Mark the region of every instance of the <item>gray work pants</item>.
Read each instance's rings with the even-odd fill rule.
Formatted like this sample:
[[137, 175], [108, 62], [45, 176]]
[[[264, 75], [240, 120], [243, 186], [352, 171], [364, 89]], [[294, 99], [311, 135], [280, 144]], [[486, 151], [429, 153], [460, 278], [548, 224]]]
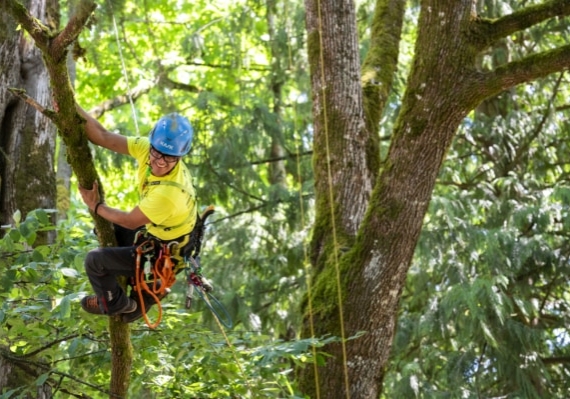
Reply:
[[85, 268], [87, 275], [95, 294], [98, 298], [99, 305], [102, 311], [107, 314], [112, 314], [126, 305], [128, 298], [126, 293], [118, 283], [116, 277], [121, 276], [134, 277], [136, 268], [136, 257], [135, 246], [127, 247], [110, 247], [98, 248], [90, 251], [87, 255], [85, 261]]

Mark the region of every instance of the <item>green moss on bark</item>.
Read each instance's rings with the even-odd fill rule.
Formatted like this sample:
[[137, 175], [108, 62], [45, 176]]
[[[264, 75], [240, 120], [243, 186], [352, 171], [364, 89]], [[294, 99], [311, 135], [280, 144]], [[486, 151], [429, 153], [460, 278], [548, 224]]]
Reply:
[[[25, 142], [22, 144], [23, 148], [35, 148], [35, 153], [27, 154], [22, 154], [16, 174], [15, 182], [16, 186], [15, 192], [21, 195], [15, 200], [24, 215], [37, 208], [44, 208], [48, 204], [42, 203], [41, 198], [55, 198], [55, 181], [53, 181], [53, 174], [45, 173], [46, 158], [50, 156], [49, 153], [51, 149], [48, 143], [39, 146], [34, 146], [31, 142], [37, 137], [37, 133], [28, 127], [22, 133], [22, 138]], [[49, 186], [49, 192], [46, 193], [45, 186]], [[51, 180], [46, 184], [45, 179], [47, 178]]]

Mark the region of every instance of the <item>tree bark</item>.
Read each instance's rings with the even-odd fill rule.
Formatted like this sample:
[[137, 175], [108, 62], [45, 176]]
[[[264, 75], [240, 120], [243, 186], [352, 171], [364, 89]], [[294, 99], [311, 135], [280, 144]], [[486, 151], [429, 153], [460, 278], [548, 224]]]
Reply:
[[[57, 193], [57, 216], [58, 220], [63, 220], [67, 218], [67, 213], [69, 209], [71, 196], [70, 192], [72, 171], [71, 167], [67, 161], [67, 146], [61, 141], [57, 155], [56, 187]], [[67, 59], [67, 68], [69, 75], [69, 79], [73, 88], [76, 76], [76, 68], [75, 61], [72, 54], [68, 52]], [[74, 15], [74, 11], [77, 0], [67, 0], [68, 16], [70, 18]]]
[[[49, 102], [51, 97], [48, 74], [41, 57], [41, 52], [33, 44], [24, 39], [24, 32], [15, 30], [16, 25], [6, 12], [3, 2], [0, 6], [0, 225], [14, 224], [13, 215], [18, 210], [24, 215], [37, 208], [51, 209], [55, 208], [55, 183], [54, 156], [56, 128], [46, 116], [37, 113], [31, 106], [17, 100], [6, 88], [15, 86], [23, 88], [33, 96], [43, 102]], [[0, 391], [17, 388], [21, 385], [27, 385], [37, 377], [35, 370], [33, 375], [28, 375], [0, 353]], [[57, 27], [59, 11], [57, 0], [32, 0], [27, 3], [31, 14], [45, 24]], [[47, 384], [43, 384], [37, 387], [35, 398], [51, 398], [51, 387]], [[54, 237], [54, 232], [38, 236], [39, 242], [51, 242]]]
[[53, 397], [52, 388], [50, 384], [46, 383], [36, 386], [33, 382], [45, 371], [26, 360], [15, 359], [8, 355], [9, 348], [0, 347], [0, 392], [4, 392], [12, 389], [16, 392], [21, 392], [23, 387], [29, 386], [35, 393], [22, 393], [20, 397], [23, 399], [49, 399]]
[[[309, 57], [313, 95], [315, 170], [317, 207], [312, 246], [313, 284], [310, 301], [305, 302], [306, 325], [314, 324], [316, 337], [332, 333], [345, 339], [364, 332], [360, 338], [325, 347], [331, 356], [315, 375], [309, 367], [301, 372], [302, 391], [313, 398], [379, 398], [396, 326], [399, 300], [441, 164], [462, 119], [482, 101], [509, 88], [570, 67], [570, 46], [565, 46], [502, 65], [494, 70], [478, 70], [477, 55], [499, 39], [555, 16], [567, 16], [570, 12], [570, 3], [563, 0], [550, 1], [492, 21], [481, 20], [474, 12], [474, 0], [422, 0], [414, 60], [386, 158], [375, 171], [377, 148], [374, 136], [379, 113], [375, 106], [384, 107], [381, 92], [369, 89], [371, 82], [390, 83], [390, 74], [372, 79], [359, 74], [357, 35], [353, 2], [333, 0], [306, 0]], [[377, 51], [375, 58], [369, 57], [362, 71], [395, 70], [394, 53], [399, 37], [397, 10], [403, 10], [403, 2], [380, 0], [376, 8], [396, 12], [392, 18], [377, 18], [387, 27], [372, 30], [372, 35], [382, 35], [389, 43], [383, 47], [373, 45], [370, 51]], [[367, 102], [362, 100], [361, 81], [366, 89]], [[383, 43], [378, 37], [372, 37], [371, 43]]]
[[[16, 31], [14, 22], [5, 11], [6, 6], [2, 4], [0, 9], [0, 224], [11, 224], [14, 212], [19, 209], [24, 215], [36, 208], [53, 209], [55, 205], [55, 186], [54, 155], [56, 131], [54, 124], [45, 116], [36, 112], [32, 107], [20, 101], [7, 91], [7, 87], [18, 87], [23, 89], [32, 97], [43, 103], [50, 103], [51, 95], [48, 73], [43, 63], [40, 50], [24, 38], [24, 31]], [[31, 0], [28, 6], [31, 14], [47, 25], [57, 25], [58, 6], [56, 0]]]

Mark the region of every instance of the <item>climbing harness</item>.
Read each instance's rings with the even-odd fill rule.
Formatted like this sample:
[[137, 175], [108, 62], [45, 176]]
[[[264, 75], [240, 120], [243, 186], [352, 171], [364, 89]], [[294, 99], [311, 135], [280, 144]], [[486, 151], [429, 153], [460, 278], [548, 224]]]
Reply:
[[[133, 288], [137, 293], [142, 313], [146, 323], [149, 327], [154, 329], [160, 324], [162, 317], [162, 308], [160, 300], [165, 297], [176, 280], [176, 271], [171, 252], [171, 245], [178, 242], [173, 242], [166, 244], [156, 244], [158, 241], [151, 238], [145, 241], [136, 247], [136, 255], [135, 283]], [[152, 324], [147, 315], [144, 298], [145, 293], [153, 298], [158, 307], [158, 317], [156, 322]], [[151, 266], [151, 259], [158, 249], [158, 254], [154, 263]], [[141, 269], [141, 262], [143, 255], [147, 258]], [[152, 275], [151, 281], [145, 278], [150, 275]]]
[[[211, 293], [212, 287], [202, 276], [199, 256], [204, 234], [206, 218], [214, 212], [214, 207], [209, 205], [197, 219], [196, 224], [192, 232], [176, 240], [164, 242], [148, 234], [143, 230], [138, 231], [135, 236], [136, 254], [136, 265], [133, 289], [137, 294], [143, 317], [147, 325], [153, 329], [159, 325], [162, 319], [162, 311], [161, 300], [169, 293], [172, 286], [176, 281], [176, 276], [181, 270], [186, 270], [188, 285], [186, 299], [186, 309], [191, 307], [194, 289], [219, 321], [227, 328], [232, 328], [233, 324], [230, 315], [218, 299]], [[158, 315], [157, 319], [153, 324], [148, 317], [144, 299], [145, 295], [152, 298], [158, 307]]]
[[219, 322], [229, 329], [233, 328], [233, 322], [228, 312], [218, 299], [212, 293], [212, 287], [206, 282], [201, 273], [200, 256], [200, 252], [205, 229], [203, 228], [205, 219], [214, 212], [214, 207], [210, 206], [204, 210], [198, 221], [199, 228], [195, 228], [190, 238], [190, 243], [188, 247], [192, 250], [186, 254], [185, 259], [187, 260], [189, 267], [185, 269], [187, 275], [186, 308], [190, 310], [192, 303], [195, 290]]

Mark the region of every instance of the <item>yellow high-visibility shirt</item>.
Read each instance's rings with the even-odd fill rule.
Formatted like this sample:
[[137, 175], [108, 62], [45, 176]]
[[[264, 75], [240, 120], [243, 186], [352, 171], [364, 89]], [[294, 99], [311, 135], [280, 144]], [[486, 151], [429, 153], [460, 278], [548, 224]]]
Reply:
[[127, 137], [128, 151], [137, 161], [138, 165], [137, 174], [140, 199], [139, 208], [153, 223], [145, 225], [148, 232], [162, 240], [171, 240], [191, 232], [195, 224], [197, 212], [196, 196], [190, 172], [180, 159], [174, 168], [165, 176], [157, 177], [152, 174], [148, 165], [150, 153], [150, 142], [148, 138], [140, 137]]

